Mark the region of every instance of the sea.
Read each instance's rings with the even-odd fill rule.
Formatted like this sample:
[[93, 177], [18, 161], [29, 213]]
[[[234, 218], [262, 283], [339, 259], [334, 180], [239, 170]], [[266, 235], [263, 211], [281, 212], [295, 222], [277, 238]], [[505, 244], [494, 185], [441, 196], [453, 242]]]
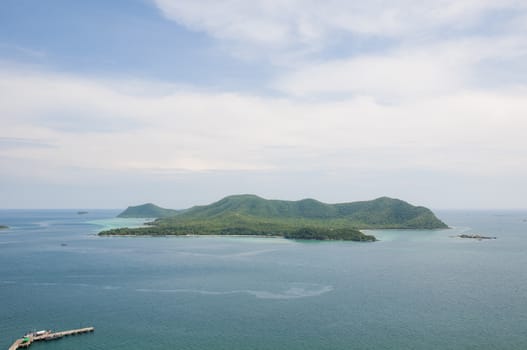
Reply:
[[[75, 210], [0, 210], [0, 223], [11, 228], [0, 232], [0, 349], [5, 349], [28, 331], [45, 329], [62, 330], [93, 326], [96, 332], [31, 345], [32, 350], [63, 349], [184, 349], [189, 350], [284, 349], [391, 349], [478, 349], [527, 349], [527, 211], [435, 211], [452, 229], [427, 231], [411, 230], [370, 230], [380, 241], [372, 243], [295, 241], [277, 238], [235, 237], [98, 237], [97, 233], [106, 228], [143, 225], [143, 219], [116, 219], [119, 210], [90, 210], [82, 216]], [[456, 236], [463, 233], [496, 236], [491, 240], [462, 239]]]

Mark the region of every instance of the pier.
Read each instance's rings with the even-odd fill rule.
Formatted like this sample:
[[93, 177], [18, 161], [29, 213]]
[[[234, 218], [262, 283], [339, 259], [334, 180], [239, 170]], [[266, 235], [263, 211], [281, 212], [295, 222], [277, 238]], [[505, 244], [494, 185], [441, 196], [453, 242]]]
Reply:
[[93, 327], [88, 327], [84, 328], [63, 331], [55, 332], [50, 331], [52, 330], [41, 331], [30, 333], [21, 338], [16, 340], [9, 348], [9, 350], [16, 350], [22, 348], [28, 348], [33, 342], [38, 341], [44, 341], [55, 340], [60, 339], [66, 336], [75, 335], [93, 332], [96, 329]]

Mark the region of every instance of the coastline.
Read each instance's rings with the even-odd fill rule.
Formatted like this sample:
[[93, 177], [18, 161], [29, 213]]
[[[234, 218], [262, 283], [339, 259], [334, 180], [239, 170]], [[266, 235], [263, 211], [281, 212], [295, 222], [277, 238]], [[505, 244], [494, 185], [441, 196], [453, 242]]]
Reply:
[[203, 235], [197, 234], [193, 234], [171, 235], [154, 235], [150, 234], [132, 235], [128, 234], [122, 235], [113, 234], [109, 235], [101, 235], [97, 234], [97, 236], [102, 237], [141, 237], [160, 238], [179, 237], [190, 238], [197, 237], [201, 238], [202, 237], [208, 237], [221, 238], [225, 237], [244, 238], [278, 238], [288, 240], [288, 239], [282, 236], [278, 235], [235, 235], [201, 234]]
[[377, 238], [371, 241], [366, 240], [362, 241], [347, 240], [341, 239], [319, 239], [287, 238], [283, 236], [277, 235], [224, 235], [212, 234], [214, 235], [205, 234], [201, 235], [197, 234], [173, 235], [105, 235], [101, 235], [97, 234], [96, 236], [100, 237], [109, 238], [113, 237], [120, 238], [175, 238], [173, 239], [182, 238], [230, 238], [251, 239], [253, 238], [265, 240], [269, 239], [279, 239], [284, 242], [289, 241], [316, 242], [343, 242], [366, 243], [371, 243], [381, 241]]

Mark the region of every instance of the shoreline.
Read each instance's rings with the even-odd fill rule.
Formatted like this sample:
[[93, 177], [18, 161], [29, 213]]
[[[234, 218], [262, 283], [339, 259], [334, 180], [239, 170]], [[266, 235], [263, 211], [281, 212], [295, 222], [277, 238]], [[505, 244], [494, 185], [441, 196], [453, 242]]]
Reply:
[[288, 239], [284, 237], [279, 235], [220, 235], [216, 234], [212, 235], [208, 234], [195, 234], [173, 235], [153, 235], [149, 234], [133, 235], [128, 234], [124, 235], [115, 234], [107, 235], [100, 235], [98, 232], [97, 236], [100, 237], [150, 237], [154, 238], [181, 237], [186, 237], [190, 238], [195, 237], [217, 237], [215, 238], [230, 237], [245, 238], [249, 237], [260, 238], [275, 238]]
[[366, 243], [370, 243], [379, 242], [380, 240], [376, 238], [373, 240], [362, 240], [364, 241], [356, 240], [334, 239], [318, 239], [296, 238], [287, 238], [283, 236], [279, 235], [220, 235], [216, 234], [212, 235], [206, 234], [201, 235], [197, 234], [173, 235], [106, 235], [102, 235], [96, 234], [97, 237], [101, 237], [105, 238], [109, 237], [132, 238], [140, 238], [144, 237], [151, 238], [201, 238], [209, 237], [216, 238], [240, 238], [244, 239], [248, 238], [269, 239], [279, 239], [285, 241], [293, 241], [316, 242], [345, 242]]

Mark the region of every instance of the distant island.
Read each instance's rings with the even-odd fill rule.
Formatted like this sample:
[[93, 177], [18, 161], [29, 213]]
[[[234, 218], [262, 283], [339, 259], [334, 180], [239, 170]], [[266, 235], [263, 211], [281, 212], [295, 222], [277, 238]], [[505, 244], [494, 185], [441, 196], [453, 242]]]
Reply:
[[88, 214], [88, 211], [78, 211], [77, 214], [79, 215], [83, 215]]
[[449, 227], [440, 220], [427, 208], [413, 205], [398, 199], [383, 197], [368, 201], [334, 204], [328, 204], [312, 199], [306, 199], [298, 201], [269, 200], [253, 195], [233, 195], [211, 204], [179, 211], [157, 207], [151, 203], [128, 208], [118, 217], [137, 218], [149, 218], [159, 216], [155, 221], [149, 223], [147, 227], [114, 229], [100, 232], [100, 236], [119, 235], [149, 235], [154, 236], [177, 235], [232, 235], [277, 236], [293, 239], [370, 241], [377, 240], [374, 236], [362, 233], [360, 229], [441, 229]]
[[461, 234], [456, 237], [462, 238], [475, 239], [479, 240], [490, 239], [497, 239], [497, 237], [491, 236], [485, 236], [477, 234]]
[[0, 225], [0, 230], [4, 229], [8, 229], [9, 227], [4, 225]]
[[169, 209], [162, 208], [151, 203], [141, 205], [137, 206], [130, 206], [116, 217], [123, 218], [163, 218], [173, 216], [179, 213], [181, 211]]

